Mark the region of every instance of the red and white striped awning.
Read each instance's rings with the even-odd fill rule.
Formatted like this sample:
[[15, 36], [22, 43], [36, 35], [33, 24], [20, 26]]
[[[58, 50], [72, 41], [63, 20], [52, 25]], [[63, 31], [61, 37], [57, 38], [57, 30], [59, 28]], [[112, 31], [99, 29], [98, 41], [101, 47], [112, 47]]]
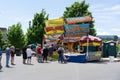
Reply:
[[101, 42], [103, 40], [101, 39], [100, 38], [89, 35], [90, 36], [82, 36], [80, 39], [81, 42], [87, 41], [87, 39], [90, 41], [97, 42]]

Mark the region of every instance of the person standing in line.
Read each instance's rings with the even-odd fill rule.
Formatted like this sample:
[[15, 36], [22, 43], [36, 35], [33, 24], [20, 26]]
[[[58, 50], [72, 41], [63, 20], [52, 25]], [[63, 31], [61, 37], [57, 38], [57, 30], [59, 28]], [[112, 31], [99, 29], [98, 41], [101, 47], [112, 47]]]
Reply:
[[10, 56], [11, 48], [10, 50], [10, 45], [6, 48], [5, 53], [6, 51], [6, 67], [10, 68], [8, 67], [10, 67], [9, 64]]
[[26, 64], [27, 55], [26, 51], [27, 47], [27, 45], [24, 45], [23, 49], [22, 50], [23, 60], [23, 64]]
[[14, 63], [15, 51], [15, 47], [13, 46], [10, 47], [11, 51], [11, 65], [16, 65]]
[[42, 53], [43, 57], [43, 63], [46, 59], [46, 64], [47, 62], [48, 51], [49, 52], [48, 46], [44, 46], [46, 47], [43, 49], [43, 55]]
[[31, 48], [29, 45], [27, 49], [26, 48], [27, 58], [27, 64], [31, 64], [32, 54], [36, 54], [35, 53]]
[[2, 50], [0, 46], [0, 71], [2, 68], [2, 62], [1, 64], [2, 56]]
[[41, 44], [38, 44], [38, 45], [36, 49], [37, 59], [38, 63], [42, 63], [43, 62], [42, 55], [42, 51]]
[[64, 49], [62, 45], [60, 45], [60, 47], [58, 49], [58, 61], [59, 63], [63, 63], [64, 61]]
[[51, 62], [52, 60], [54, 48], [53, 44], [52, 44], [49, 49], [49, 56]]

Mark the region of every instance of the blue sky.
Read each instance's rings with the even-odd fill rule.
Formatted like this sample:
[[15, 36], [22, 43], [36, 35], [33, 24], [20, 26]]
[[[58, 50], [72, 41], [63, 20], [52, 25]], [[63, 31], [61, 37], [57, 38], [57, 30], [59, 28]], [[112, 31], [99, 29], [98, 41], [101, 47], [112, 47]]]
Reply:
[[[0, 27], [4, 27], [8, 28], [10, 26], [19, 22], [22, 24], [22, 28], [25, 34], [27, 32], [28, 24], [29, 21], [33, 19], [35, 13], [39, 13], [42, 9], [45, 9], [47, 13], [48, 15], [49, 13], [49, 19], [53, 19], [58, 18], [62, 16], [64, 11], [65, 11], [65, 7], [71, 6], [75, 1], [83, 1], [81, 0], [0, 0]], [[116, 35], [120, 36], [120, 4], [120, 0], [86, 0], [86, 3], [90, 4], [89, 11], [92, 12], [93, 18], [94, 16], [95, 24], [95, 29], [97, 30], [97, 34], [100, 35]]]

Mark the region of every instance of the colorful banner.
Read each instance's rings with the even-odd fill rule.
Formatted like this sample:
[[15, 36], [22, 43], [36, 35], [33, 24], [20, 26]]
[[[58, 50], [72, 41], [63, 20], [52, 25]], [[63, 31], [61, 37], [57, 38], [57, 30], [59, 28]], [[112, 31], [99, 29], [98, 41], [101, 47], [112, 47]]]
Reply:
[[55, 34], [62, 34], [64, 31], [63, 24], [64, 26], [64, 19], [63, 18], [59, 18], [59, 19], [48, 20], [44, 23], [46, 23], [46, 27], [44, 29], [46, 33], [46, 34], [50, 35]]
[[44, 29], [46, 33], [47, 34], [51, 35], [52, 34], [60, 34], [64, 32], [64, 30], [63, 26], [56, 26], [54, 27], [45, 27]]
[[59, 19], [47, 20], [45, 21], [46, 27], [52, 27], [59, 26], [63, 26], [64, 24], [64, 19], [63, 18], [59, 18]]
[[86, 16], [84, 17], [77, 17], [69, 18], [65, 18], [66, 24], [74, 24], [82, 22], [88, 22], [92, 21], [92, 18], [90, 16]]
[[65, 37], [78, 37], [85, 36], [87, 32], [88, 34], [89, 30], [89, 24], [77, 24], [75, 25], [65, 25]]
[[54, 39], [58, 39], [61, 35], [62, 34], [58, 34], [54, 35], [44, 35], [45, 39], [51, 40]]

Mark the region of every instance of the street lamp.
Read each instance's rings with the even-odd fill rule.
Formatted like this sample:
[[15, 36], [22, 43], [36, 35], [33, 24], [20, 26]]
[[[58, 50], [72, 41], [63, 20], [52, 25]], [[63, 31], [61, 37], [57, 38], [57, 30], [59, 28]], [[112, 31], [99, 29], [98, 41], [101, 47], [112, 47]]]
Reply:
[[29, 21], [29, 28], [31, 25], [31, 21]]

